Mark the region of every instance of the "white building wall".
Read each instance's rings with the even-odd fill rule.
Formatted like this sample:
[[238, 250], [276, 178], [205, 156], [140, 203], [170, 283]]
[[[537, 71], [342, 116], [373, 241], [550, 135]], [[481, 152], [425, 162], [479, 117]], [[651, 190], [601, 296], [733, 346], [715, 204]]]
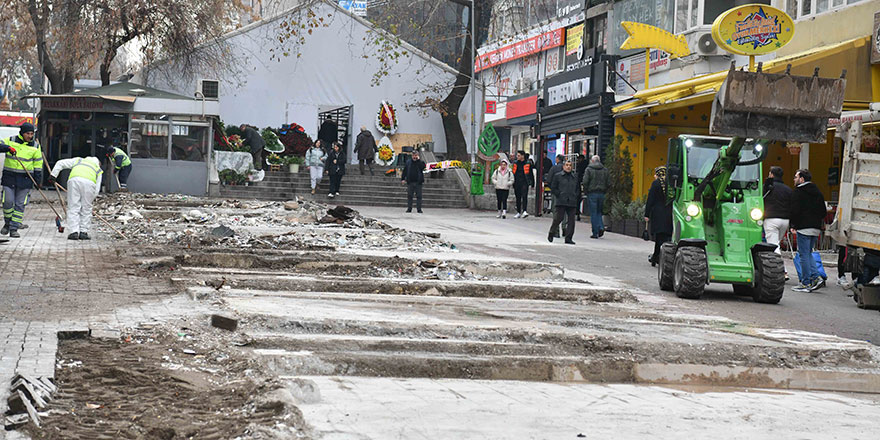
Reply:
[[[399, 134], [429, 134], [435, 144], [435, 151], [443, 153], [447, 151], [441, 117], [436, 111], [428, 111], [422, 114], [417, 109], [407, 110], [406, 105], [424, 101], [426, 97], [444, 99], [454, 80], [454, 70], [420, 54], [413, 47], [404, 47], [406, 54], [399, 57], [377, 87], [371, 84], [372, 75], [383, 66], [363, 41], [376, 38], [366, 23], [333, 6], [324, 4], [319, 6], [319, 16], [324, 16], [328, 26], [315, 28], [300, 48], [300, 58], [292, 48], [290, 56], [272, 57], [282, 50], [277, 41], [280, 22], [288, 17], [286, 13], [269, 20], [255, 23], [231, 34], [227, 39], [235, 56], [228, 61], [240, 65], [242, 74], [235, 78], [211, 78], [220, 80], [220, 114], [224, 122], [234, 124], [246, 123], [260, 127], [279, 127], [285, 123], [301, 124], [314, 139], [318, 129], [318, 112], [353, 105], [348, 152], [361, 125], [367, 126], [378, 140], [382, 135], [375, 129], [375, 118], [383, 98], [393, 104], [399, 115]], [[151, 71], [145, 77], [146, 85], [191, 96], [197, 88], [197, 78], [186, 80], [179, 76], [156, 73], [164, 69], [174, 69], [173, 65], [151, 66]], [[470, 144], [470, 95], [463, 100], [459, 115], [466, 142]], [[480, 119], [482, 106], [478, 102], [477, 112]], [[429, 92], [430, 88], [438, 86], [439, 92]]]

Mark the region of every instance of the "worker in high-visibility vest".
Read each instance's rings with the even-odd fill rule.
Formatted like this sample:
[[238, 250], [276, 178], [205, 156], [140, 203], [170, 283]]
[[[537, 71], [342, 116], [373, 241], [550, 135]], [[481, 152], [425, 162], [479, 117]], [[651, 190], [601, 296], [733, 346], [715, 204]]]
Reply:
[[88, 233], [91, 225], [92, 205], [99, 192], [102, 173], [100, 161], [97, 157], [85, 157], [60, 160], [56, 163], [51, 172], [50, 181], [54, 181], [63, 169], [71, 169], [67, 182], [68, 196], [67, 227], [71, 232], [68, 236], [68, 240], [90, 240]]
[[10, 147], [15, 150], [15, 154], [7, 154], [4, 161], [4, 170], [2, 179], [4, 226], [0, 230], [0, 234], [4, 235], [8, 234], [12, 239], [20, 237], [18, 230], [22, 228], [22, 223], [25, 207], [28, 201], [28, 195], [33, 186], [32, 178], [37, 182], [42, 181], [42, 170], [43, 164], [42, 155], [39, 144], [34, 138], [35, 134], [35, 126], [30, 123], [23, 123], [20, 128], [20, 133], [5, 140], [0, 140], [0, 144]]
[[107, 148], [107, 156], [113, 163], [119, 179], [119, 184], [121, 189], [127, 188], [127, 180], [132, 170], [132, 164], [129, 156], [121, 149], [116, 147], [111, 146]]

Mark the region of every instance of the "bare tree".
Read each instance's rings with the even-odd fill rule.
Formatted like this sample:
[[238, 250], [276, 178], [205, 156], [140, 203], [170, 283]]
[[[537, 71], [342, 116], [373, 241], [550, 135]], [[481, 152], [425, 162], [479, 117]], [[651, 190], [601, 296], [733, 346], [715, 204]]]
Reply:
[[193, 51], [195, 47], [213, 40], [232, 28], [239, 13], [247, 9], [238, 0], [6, 0], [0, 7], [0, 27], [13, 36], [2, 43], [6, 58], [31, 58], [34, 64], [40, 65], [50, 84], [52, 93], [57, 94], [72, 92], [74, 80], [97, 66], [103, 85], [110, 84], [112, 62], [125, 45], [137, 44], [145, 59], [176, 58], [184, 66], [195, 66], [191, 56], [205, 55], [206, 51]]

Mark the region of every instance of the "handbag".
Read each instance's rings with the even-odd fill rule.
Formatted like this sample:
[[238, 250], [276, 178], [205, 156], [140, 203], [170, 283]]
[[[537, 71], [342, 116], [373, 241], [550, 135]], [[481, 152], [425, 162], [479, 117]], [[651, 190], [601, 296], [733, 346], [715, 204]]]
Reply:
[[645, 228], [642, 232], [642, 239], [645, 241], [650, 241], [651, 239], [650, 234], [648, 229], [650, 224], [649, 222], [645, 222]]

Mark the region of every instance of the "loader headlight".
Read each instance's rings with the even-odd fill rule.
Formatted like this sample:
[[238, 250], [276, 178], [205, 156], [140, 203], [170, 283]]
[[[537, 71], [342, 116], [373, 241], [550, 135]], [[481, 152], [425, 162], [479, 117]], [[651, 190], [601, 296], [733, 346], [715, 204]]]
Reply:
[[759, 208], [753, 208], [750, 212], [750, 216], [752, 220], [757, 221], [761, 220], [763, 217], [763, 211]]
[[685, 146], [688, 147], [692, 147], [694, 144], [693, 140], [689, 139], [686, 139], [685, 142]]
[[689, 216], [694, 217], [698, 216], [700, 214], [700, 210], [699, 206], [693, 203], [692, 203], [687, 206], [686, 211], [686, 212]]
[[763, 149], [764, 148], [763, 145], [759, 144], [757, 144], [754, 146], [754, 150], [756, 153], [760, 153]]

